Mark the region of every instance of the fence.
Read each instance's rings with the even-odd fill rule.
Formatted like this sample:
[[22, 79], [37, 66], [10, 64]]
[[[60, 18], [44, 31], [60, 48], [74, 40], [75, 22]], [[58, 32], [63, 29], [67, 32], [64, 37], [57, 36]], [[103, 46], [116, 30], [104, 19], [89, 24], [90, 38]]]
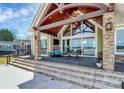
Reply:
[[15, 52], [0, 52], [0, 64], [10, 64], [8, 63], [12, 60], [14, 60], [15, 56], [16, 58]]

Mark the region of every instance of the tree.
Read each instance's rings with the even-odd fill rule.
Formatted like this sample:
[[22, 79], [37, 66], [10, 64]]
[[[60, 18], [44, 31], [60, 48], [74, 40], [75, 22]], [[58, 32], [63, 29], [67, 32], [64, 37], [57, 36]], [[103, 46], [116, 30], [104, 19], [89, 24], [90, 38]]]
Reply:
[[12, 33], [12, 31], [6, 28], [2, 28], [4, 29], [0, 29], [0, 41], [13, 41], [15, 37], [15, 35], [16, 34]]

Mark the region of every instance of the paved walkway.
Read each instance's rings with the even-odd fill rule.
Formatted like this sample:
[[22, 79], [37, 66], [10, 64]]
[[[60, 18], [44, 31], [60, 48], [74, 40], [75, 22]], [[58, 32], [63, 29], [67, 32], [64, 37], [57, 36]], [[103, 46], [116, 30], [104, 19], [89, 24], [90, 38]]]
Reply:
[[[0, 89], [19, 89], [17, 88], [24, 89], [72, 89], [81, 88], [81, 87], [65, 81], [57, 80], [55, 78], [41, 74], [35, 73], [29, 71], [23, 70], [19, 68], [9, 65], [0, 65]], [[53, 79], [55, 80], [52, 80]]]
[[33, 89], [80, 89], [83, 87], [78, 86], [68, 82], [55, 79], [56, 78], [51, 77], [41, 74], [35, 73], [34, 78], [31, 80], [26, 82], [19, 85], [18, 86], [22, 89], [28, 89], [26, 88]]
[[28, 71], [23, 70], [13, 66], [9, 65], [0, 65], [0, 89], [18, 89], [19, 88], [18, 85], [27, 81], [33, 79], [33, 73]]

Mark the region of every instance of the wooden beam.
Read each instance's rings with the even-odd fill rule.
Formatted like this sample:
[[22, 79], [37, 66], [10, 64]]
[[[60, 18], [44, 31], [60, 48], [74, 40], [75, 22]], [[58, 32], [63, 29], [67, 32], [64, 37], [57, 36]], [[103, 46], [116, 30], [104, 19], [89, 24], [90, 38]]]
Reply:
[[104, 10], [99, 10], [94, 12], [93, 12], [85, 14], [85, 15], [78, 16], [74, 18], [71, 18], [60, 21], [53, 23], [42, 26], [36, 28], [39, 28], [37, 29], [41, 31], [53, 28], [64, 25], [76, 22], [89, 19], [92, 18], [103, 15], [103, 14], [107, 12]]
[[[98, 26], [99, 28], [103, 29], [103, 28], [102, 24], [100, 24], [93, 19], [95, 18], [87, 20], [89, 22], [93, 24]], [[81, 10], [76, 10], [82, 15], [83, 15], [85, 14], [80, 11]], [[100, 17], [100, 16], [96, 18], [94, 19], [96, 19]], [[102, 20], [102, 19], [101, 18], [101, 20]]]
[[[42, 16], [40, 20], [44, 20], [43, 19], [47, 13], [47, 12], [52, 4], [53, 3], [49, 3], [45, 9], [44, 10]], [[38, 26], [40, 26], [41, 21], [39, 21]]]
[[79, 24], [78, 26], [75, 22], [74, 24], [75, 26], [82, 31], [82, 29], [81, 29]]
[[57, 37], [57, 34], [53, 32], [51, 32], [47, 30], [48, 31], [41, 31], [42, 33], [51, 34], [53, 36]]
[[57, 5], [59, 9], [59, 12], [62, 13], [63, 13], [63, 8], [62, 10], [63, 3], [55, 3], [55, 5]]
[[[107, 12], [108, 8], [106, 5], [99, 3], [77, 3], [75, 4], [70, 4], [64, 5], [61, 7], [63, 10], [77, 7], [95, 7], [102, 10], [106, 10]], [[60, 12], [60, 8], [58, 8], [54, 10], [45, 17], [43, 18], [45, 19], [41, 20], [41, 24], [52, 15], [58, 12], [59, 10]]]

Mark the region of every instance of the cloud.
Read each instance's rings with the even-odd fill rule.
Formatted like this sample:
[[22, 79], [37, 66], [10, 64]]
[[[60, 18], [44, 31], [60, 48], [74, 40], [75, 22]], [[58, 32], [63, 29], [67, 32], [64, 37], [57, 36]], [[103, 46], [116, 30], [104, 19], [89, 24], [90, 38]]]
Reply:
[[3, 23], [9, 20], [16, 18], [25, 17], [33, 13], [35, 13], [33, 12], [37, 10], [32, 8], [34, 7], [32, 6], [24, 6], [26, 7], [22, 7], [17, 10], [11, 9], [12, 8], [1, 7], [0, 10], [0, 22]]
[[[10, 6], [3, 4], [1, 5], [0, 6], [0, 28], [5, 28], [14, 29], [12, 28], [16, 29], [17, 33], [18, 31], [17, 37], [22, 38], [27, 37], [29, 32], [27, 32], [27, 30], [29, 27], [32, 21], [34, 16], [35, 16], [35, 12], [36, 13], [38, 8], [40, 4], [20, 4], [22, 5], [18, 4], [14, 5], [8, 5]], [[20, 37], [20, 34], [24, 34], [22, 35]]]
[[3, 22], [7, 20], [5, 19], [9, 19], [13, 18], [13, 10], [8, 8], [4, 9], [0, 9], [0, 22]]

